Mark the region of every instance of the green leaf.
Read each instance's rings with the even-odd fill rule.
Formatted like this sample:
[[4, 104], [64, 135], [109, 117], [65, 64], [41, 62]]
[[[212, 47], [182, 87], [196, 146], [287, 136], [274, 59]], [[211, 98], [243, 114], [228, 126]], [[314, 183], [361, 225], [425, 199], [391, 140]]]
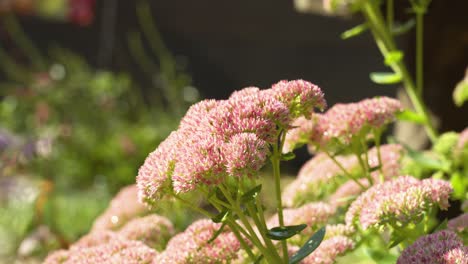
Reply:
[[447, 229], [447, 226], [448, 220], [446, 217], [441, 223], [430, 232], [431, 234], [439, 231]]
[[297, 156], [292, 152], [287, 152], [289, 153], [285, 153], [281, 155], [281, 160], [286, 161], [294, 159]]
[[262, 186], [261, 184], [256, 186], [255, 187], [248, 191], [243, 195], [242, 194], [241, 201], [244, 203], [246, 203], [256, 199], [256, 198], [260, 192], [262, 188]]
[[374, 73], [370, 73], [370, 79], [374, 82], [378, 84], [394, 84], [398, 83], [402, 80], [402, 76], [399, 74], [391, 72], [372, 72]]
[[416, 22], [414, 18], [413, 18], [402, 24], [396, 24], [392, 29], [392, 34], [395, 35], [400, 35], [405, 33], [412, 29], [415, 26]]
[[266, 234], [270, 239], [277, 240], [284, 240], [289, 238], [299, 233], [307, 227], [307, 225], [306, 224], [303, 224], [299, 225], [289, 226], [279, 227], [275, 227], [268, 230]]
[[452, 186], [454, 191], [452, 196], [458, 199], [464, 199], [466, 191], [466, 189], [468, 181], [466, 177], [462, 177], [464, 176], [459, 172], [457, 171], [451, 175], [450, 182]]
[[389, 249], [394, 247], [396, 246], [406, 239], [406, 236], [398, 234], [399, 233], [393, 232], [391, 235], [390, 239], [390, 243], [388, 247]]
[[411, 158], [419, 165], [424, 168], [428, 169], [444, 171], [444, 172], [448, 172], [450, 169], [450, 164], [441, 160], [431, 157], [421, 152], [413, 150], [407, 146], [404, 145], [405, 149], [406, 149], [409, 156]]
[[402, 111], [397, 113], [396, 116], [399, 120], [412, 122], [418, 124], [424, 124], [426, 123], [426, 119], [424, 116], [410, 110], [406, 109]]
[[216, 223], [218, 223], [225, 222], [230, 212], [231, 211], [225, 210], [223, 211], [212, 218], [212, 221]]
[[316, 248], [318, 248], [322, 241], [324, 237], [326, 232], [326, 228], [322, 226], [322, 228], [312, 235], [306, 243], [289, 259], [289, 264], [294, 264], [298, 263], [313, 252]]
[[212, 243], [222, 232], [226, 224], [226, 222], [223, 222], [219, 229], [218, 229], [208, 241], [208, 243]]
[[402, 51], [398, 50], [397, 51], [393, 51], [389, 53], [385, 56], [385, 60], [384, 61], [385, 65], [390, 66], [401, 61], [402, 60], [404, 55]]
[[367, 30], [369, 28], [367, 24], [365, 23], [356, 26], [352, 28], [347, 30], [340, 35], [341, 39], [343, 39], [343, 40], [351, 38], [361, 34]]
[[458, 83], [453, 93], [453, 99], [456, 106], [461, 107], [467, 100], [468, 102], [468, 79], [466, 76], [465, 79]]

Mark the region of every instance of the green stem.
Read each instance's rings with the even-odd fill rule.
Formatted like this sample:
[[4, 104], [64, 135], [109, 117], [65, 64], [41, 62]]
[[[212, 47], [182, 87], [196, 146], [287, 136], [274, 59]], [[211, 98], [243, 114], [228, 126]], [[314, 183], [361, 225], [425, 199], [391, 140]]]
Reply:
[[422, 98], [423, 86], [423, 40], [424, 20], [423, 22], [424, 13], [420, 12], [417, 12], [416, 15], [416, 70], [416, 91], [420, 98], [421, 96]]
[[271, 254], [270, 250], [264, 247], [254, 230], [242, 211], [239, 204], [236, 203], [231, 196], [228, 190], [227, 190], [222, 184], [218, 186], [221, 191], [230, 204], [233, 206], [233, 210], [239, 217], [242, 223], [250, 234], [251, 240], [257, 247], [262, 253], [269, 262], [273, 263], [278, 260], [272, 255]]
[[[238, 226], [236, 222], [234, 220], [230, 219], [228, 220], [228, 224], [234, 234], [239, 241], [241, 245], [247, 253], [252, 260], [254, 260], [256, 259], [255, 255], [240, 233], [238, 229], [242, 229], [242, 227]], [[249, 236], [246, 236], [247, 238], [251, 240]]]
[[[384, 24], [382, 15], [380, 11], [373, 1], [365, 1], [362, 10], [363, 14], [366, 18], [375, 40], [380, 50], [384, 57], [387, 57], [389, 53], [397, 51], [395, 43], [388, 29]], [[402, 80], [406, 91], [417, 113], [423, 116], [426, 121], [424, 126], [429, 139], [434, 143], [437, 139], [437, 133], [431, 121], [430, 116], [421, 98], [417, 92], [416, 87], [405, 65], [402, 61], [400, 61], [389, 65], [393, 70], [402, 77]]]
[[[255, 201], [256, 202], [251, 201], [246, 204], [247, 205], [247, 209], [249, 213], [254, 221], [267, 247], [272, 252], [274, 252], [277, 257], [280, 258], [280, 257], [281, 256], [277, 255], [276, 248], [270, 239], [266, 236], [267, 228], [264, 216], [263, 208], [262, 207], [259, 199], [256, 199], [260, 196], [258, 194]], [[256, 207], [257, 211], [254, 211]]]
[[383, 164], [381, 154], [381, 148], [380, 150], [381, 144], [381, 131], [375, 130], [373, 130], [374, 134], [374, 141], [376, 145], [376, 147], [375, 145], [377, 151], [378, 163], [380, 175], [379, 178], [381, 183], [383, 183], [385, 179], [384, 180]]
[[[282, 148], [285, 136], [285, 132], [280, 132], [280, 139], [279, 144], [273, 145], [273, 154], [271, 157], [271, 161], [273, 169], [273, 173], [275, 184], [275, 190], [278, 215], [278, 219], [280, 227], [284, 227], [284, 220], [282, 204], [281, 189], [280, 161]], [[284, 260], [286, 264], [288, 260], [288, 250], [286, 241], [282, 239], [281, 243], [283, 254]]]
[[191, 209], [202, 214], [211, 219], [212, 218], [215, 216], [209, 212], [198, 207], [193, 205], [193, 204], [177, 195], [178, 194], [172, 193], [171, 195], [175, 198], [180, 201], [185, 205]]
[[324, 149], [325, 154], [341, 169], [347, 178], [354, 181], [362, 190], [366, 190], [367, 188], [363, 185], [347, 171], [337, 159], [327, 151], [325, 150]]
[[387, 0], [387, 11], [387, 17], [386, 15], [387, 21], [387, 25], [390, 31], [391, 31], [393, 27], [394, 15], [394, 0]]

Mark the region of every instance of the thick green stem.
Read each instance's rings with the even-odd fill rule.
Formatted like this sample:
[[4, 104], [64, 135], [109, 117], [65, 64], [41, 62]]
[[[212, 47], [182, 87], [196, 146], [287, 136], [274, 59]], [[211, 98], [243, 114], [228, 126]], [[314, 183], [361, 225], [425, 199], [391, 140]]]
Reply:
[[[380, 50], [384, 57], [386, 57], [392, 52], [396, 52], [397, 50], [394, 40], [387, 26], [385, 26], [383, 17], [379, 9], [373, 1], [365, 1], [361, 10], [366, 18], [373, 35]], [[390, 66], [395, 72], [401, 76], [406, 91], [417, 113], [424, 117], [426, 121], [424, 126], [429, 139], [434, 143], [437, 139], [437, 133], [433, 125], [429, 114], [423, 102], [421, 97], [418, 93], [412, 78], [407, 69], [405, 64], [401, 61], [391, 64]]]
[[250, 235], [251, 241], [259, 250], [264, 256], [266, 260], [270, 263], [274, 263], [278, 261], [278, 257], [274, 256], [274, 252], [273, 252], [264, 246], [258, 237], [250, 223], [245, 216], [237, 201], [234, 200], [227, 189], [223, 186], [219, 184], [219, 188], [225, 197], [232, 206], [233, 212], [237, 214], [242, 223], [249, 233]]
[[[285, 133], [282, 131], [280, 138], [279, 144], [273, 145], [273, 154], [271, 157], [271, 161], [273, 169], [273, 173], [275, 184], [275, 190], [278, 215], [278, 219], [280, 227], [284, 227], [284, 220], [282, 204], [281, 189], [280, 161], [281, 157], [282, 148], [284, 140]], [[287, 263], [288, 259], [288, 250], [286, 241], [282, 239], [281, 243], [283, 254], [284, 263]]]
[[387, 0], [387, 15], [386, 17], [387, 21], [387, 25], [390, 31], [391, 31], [393, 27], [394, 15], [394, 0]]

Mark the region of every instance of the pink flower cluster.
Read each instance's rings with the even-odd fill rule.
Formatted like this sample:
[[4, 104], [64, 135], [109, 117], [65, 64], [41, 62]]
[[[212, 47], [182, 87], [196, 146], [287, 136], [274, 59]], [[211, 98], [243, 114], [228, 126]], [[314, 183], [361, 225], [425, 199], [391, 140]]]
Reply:
[[151, 204], [172, 189], [177, 193], [184, 193], [194, 190], [199, 184], [214, 185], [222, 183], [227, 177], [254, 176], [266, 161], [269, 153], [269, 144], [276, 144], [280, 129], [289, 129], [291, 120], [302, 115], [310, 115], [314, 107], [325, 108], [326, 104], [322, 92], [317, 86], [302, 80], [282, 81], [274, 85], [271, 89], [261, 90], [255, 87], [249, 87], [232, 94], [228, 100], [205, 100], [192, 106], [182, 120], [177, 131], [173, 132], [156, 150], [149, 155], [140, 169], [137, 178], [140, 199], [146, 203]]
[[174, 229], [172, 223], [164, 217], [153, 214], [145, 217], [134, 219], [126, 224], [118, 231], [102, 230], [94, 231], [85, 236], [70, 246], [68, 251], [61, 250], [53, 253], [47, 257], [45, 263], [49, 264], [56, 263], [75, 263], [79, 264], [90, 263], [116, 263], [158, 263], [153, 261], [159, 253], [155, 250], [163, 249], [170, 237], [174, 235]]
[[468, 213], [463, 213], [465, 214], [460, 215], [457, 217], [450, 220], [447, 224], [447, 228], [455, 232], [460, 233], [467, 231], [468, 231]]
[[396, 264], [411, 264], [415, 263], [422, 264], [468, 264], [468, 247], [463, 245], [461, 240], [453, 231], [444, 230], [436, 233], [424, 236], [420, 238], [413, 244], [404, 250], [398, 259]]
[[92, 229], [93, 231], [100, 230], [115, 230], [122, 226], [128, 221], [138, 216], [148, 213], [148, 209], [142, 204], [138, 202], [138, 190], [136, 185], [131, 185], [121, 189], [118, 194], [114, 197], [110, 203], [109, 207], [95, 220]]
[[386, 97], [375, 97], [377, 98], [366, 99], [356, 103], [342, 104], [336, 104], [323, 114], [313, 114], [309, 121], [302, 118], [293, 123], [297, 128], [290, 130], [286, 136], [285, 151], [289, 151], [303, 144], [310, 144], [314, 146], [313, 149], [333, 149], [337, 147], [350, 144], [354, 137], [366, 137], [370, 128], [378, 129], [394, 121], [396, 113], [402, 110], [401, 103], [397, 100]]
[[[337, 236], [324, 240], [317, 249], [299, 263], [306, 264], [332, 264], [336, 262], [337, 257], [344, 254], [348, 251], [353, 249], [355, 245], [353, 241], [349, 238], [344, 236]], [[289, 246], [290, 255], [292, 255], [300, 249], [296, 246]]]
[[419, 180], [410, 176], [401, 176], [396, 179], [373, 186], [361, 195], [352, 203], [347, 212], [345, 218], [347, 225], [353, 225], [358, 220], [364, 229], [374, 226], [383, 225], [387, 223], [394, 224], [398, 223], [404, 225], [421, 217], [423, 213], [437, 204], [441, 209], [446, 210], [449, 205], [448, 199], [452, 189], [450, 183], [440, 180], [429, 178], [430, 179]]
[[213, 241], [209, 242], [222, 224], [213, 223], [211, 220], [203, 219], [191, 224], [185, 231], [174, 236], [169, 242], [166, 249], [155, 259], [155, 263], [164, 264], [201, 263], [228, 263], [237, 258], [238, 251], [240, 250], [240, 243], [232, 232], [226, 230], [227, 228]]
[[157, 255], [157, 251], [138, 241], [128, 240], [111, 240], [111, 242], [91, 247], [76, 247], [67, 251], [61, 250], [55, 252], [51, 254], [45, 259], [44, 264], [86, 264], [97, 263], [108, 264], [117, 263], [142, 264], [157, 263], [153, 261]]

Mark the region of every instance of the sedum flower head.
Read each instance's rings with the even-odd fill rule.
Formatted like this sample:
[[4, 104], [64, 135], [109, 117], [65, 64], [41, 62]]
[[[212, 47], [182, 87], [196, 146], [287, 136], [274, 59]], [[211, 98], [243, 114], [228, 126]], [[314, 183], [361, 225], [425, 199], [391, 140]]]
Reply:
[[139, 241], [123, 240], [112, 240], [107, 243], [91, 247], [76, 247], [66, 251], [59, 251], [48, 256], [44, 262], [46, 264], [54, 264], [58, 263], [67, 264], [86, 264], [97, 263], [110, 264], [117, 263], [140, 264], [145, 264], [152, 263], [153, 259], [158, 255], [157, 251], [148, 247]]
[[406, 248], [398, 259], [396, 264], [406, 264], [419, 263], [423, 264], [427, 263], [434, 264], [464, 264], [468, 263], [468, 247], [464, 246], [461, 240], [453, 231], [443, 230], [436, 233], [424, 236], [420, 238], [413, 244]]
[[430, 208], [436, 205], [445, 210], [449, 207], [448, 199], [452, 189], [449, 183], [443, 180], [431, 179], [419, 180], [410, 176], [401, 176], [396, 179], [373, 186], [361, 195], [351, 204], [345, 217], [346, 223], [350, 225], [359, 222], [364, 229], [374, 226], [383, 225], [387, 223], [404, 225], [410, 222], [418, 220]]
[[268, 144], [263, 140], [259, 138], [253, 133], [240, 133], [231, 137], [230, 141], [222, 145], [221, 149], [224, 154], [224, 159], [226, 162], [226, 169], [228, 174], [239, 177], [243, 175], [254, 176], [259, 169], [262, 168], [266, 161], [269, 150]]
[[234, 93], [226, 100], [204, 100], [192, 106], [181, 121], [178, 130], [174, 132], [149, 155], [140, 169], [137, 178], [140, 200], [148, 204], [153, 204], [165, 194], [170, 192], [183, 193], [195, 190], [200, 185], [216, 185], [222, 183], [229, 177], [253, 176], [264, 164], [269, 153], [269, 144], [276, 144], [280, 129], [288, 129], [292, 120], [300, 115], [310, 115], [314, 107], [324, 108], [325, 104], [322, 92], [317, 86], [302, 80], [288, 82], [283, 81], [266, 90], [261, 90], [255, 87], [249, 87]]
[[313, 114], [310, 120], [299, 119], [296, 124], [298, 127], [290, 131], [286, 139], [287, 150], [291, 150], [296, 147], [306, 143], [313, 145], [312, 149], [328, 149], [335, 150], [337, 147], [350, 144], [354, 137], [365, 137], [370, 129], [380, 129], [395, 120], [395, 114], [402, 110], [401, 103], [397, 100], [386, 97], [374, 97], [376, 98], [366, 99], [356, 103], [342, 104], [336, 104], [323, 114]]
[[136, 240], [140, 241], [144, 243], [148, 246], [154, 249], [159, 250], [163, 249], [167, 242], [175, 233], [174, 228], [170, 220], [164, 217], [154, 214], [143, 217], [134, 219], [130, 221], [118, 231], [118, 234], [130, 240]]
[[138, 202], [138, 189], [136, 185], [132, 185], [122, 188], [117, 194], [111, 201], [109, 207], [94, 221], [92, 229], [93, 231], [102, 230], [115, 230], [122, 226], [128, 221], [133, 218], [148, 213], [148, 209], [142, 204]]
[[278, 99], [284, 103], [288, 106], [292, 116], [292, 118], [296, 118], [300, 116], [310, 116], [313, 111], [314, 107], [316, 107], [322, 110], [326, 108], [326, 102], [324, 98], [324, 94], [319, 87], [307, 81], [302, 80], [298, 80], [288, 81], [283, 80], [273, 85], [271, 90], [267, 90], [270, 92]]
[[228, 231], [223, 231], [215, 240], [210, 243], [210, 240], [221, 226], [221, 224], [214, 223], [210, 220], [204, 219], [193, 223], [183, 232], [173, 237], [169, 242], [165, 251], [160, 254], [154, 262], [163, 264], [168, 263], [174, 264], [181, 263], [228, 263], [233, 259], [237, 258], [237, 254], [240, 249], [240, 243], [232, 232]]

